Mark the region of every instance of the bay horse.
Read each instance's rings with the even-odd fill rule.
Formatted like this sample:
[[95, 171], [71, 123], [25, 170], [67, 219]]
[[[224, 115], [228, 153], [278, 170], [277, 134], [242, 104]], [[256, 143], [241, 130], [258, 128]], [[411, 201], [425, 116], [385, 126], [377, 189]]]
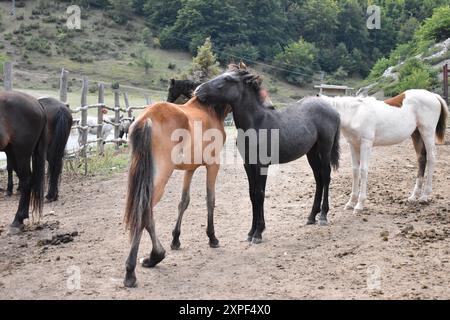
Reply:
[[6, 153], [8, 160], [13, 159], [14, 166], [20, 181], [21, 189], [21, 194], [18, 208], [11, 226], [11, 231], [15, 232], [21, 230], [24, 226], [23, 221], [29, 217], [29, 208], [31, 203], [33, 213], [42, 214], [43, 205], [45, 176], [45, 160], [47, 149], [47, 118], [44, 109], [37, 99], [24, 93], [13, 91], [0, 92], [0, 150]]
[[[383, 102], [371, 97], [364, 98], [354, 97], [320, 97], [329, 103], [341, 114], [342, 132], [349, 144], [352, 157], [353, 177], [351, 197], [344, 208], [358, 212], [364, 210], [364, 204], [367, 198], [367, 181], [370, 156], [373, 147], [399, 144], [411, 136], [418, 159], [419, 168], [415, 186], [408, 200], [413, 203], [418, 200], [422, 203], [428, 202], [432, 191], [432, 178], [434, 170], [436, 153], [435, 142], [435, 135], [438, 141], [444, 140], [448, 110], [446, 102], [438, 95], [423, 89], [411, 89], [396, 97]], [[425, 169], [427, 173], [425, 187], [423, 187]]]
[[[49, 186], [47, 194], [45, 198], [50, 202], [56, 201], [59, 196], [59, 187], [60, 177], [63, 166], [63, 160], [65, 149], [70, 133], [73, 119], [67, 104], [63, 103], [55, 98], [49, 97], [37, 98], [45, 111], [47, 119], [47, 139], [48, 143], [47, 150], [48, 174]], [[8, 184], [6, 196], [12, 195], [13, 189], [13, 171], [15, 170], [14, 157], [7, 157]], [[19, 191], [21, 186], [19, 184]]]
[[[194, 93], [199, 100], [207, 104], [229, 104], [232, 109], [235, 124], [238, 130], [238, 139], [239, 151], [244, 161], [244, 165], [249, 183], [249, 193], [252, 204], [253, 216], [252, 226], [248, 234], [248, 241], [259, 244], [262, 240], [262, 233], [265, 229], [264, 212], [264, 201], [268, 167], [272, 164], [285, 163], [295, 160], [306, 154], [310, 165], [313, 171], [316, 183], [316, 189], [313, 207], [306, 224], [316, 224], [316, 216], [320, 211], [319, 224], [326, 225], [329, 208], [328, 196], [330, 180], [331, 166], [338, 169], [339, 161], [339, 115], [330, 105], [319, 98], [315, 97], [306, 98], [285, 108], [278, 110], [264, 107], [261, 91], [262, 80], [259, 76], [247, 70], [245, 64], [238, 65], [230, 65], [228, 71], [217, 77], [199, 86]], [[263, 159], [259, 151], [271, 149], [271, 144], [278, 144], [278, 159], [267, 161]], [[250, 132], [256, 132], [253, 142], [247, 143], [246, 135]], [[278, 142], [275, 136], [278, 132]]]
[[188, 99], [192, 98], [195, 88], [199, 86], [202, 82], [196, 82], [189, 80], [180, 80], [170, 79], [169, 85], [168, 92], [167, 102], [174, 103], [180, 96], [184, 96]]
[[[140, 240], [144, 227], [150, 235], [152, 242], [152, 250], [149, 257], [143, 260], [142, 267], [153, 267], [163, 260], [165, 256], [165, 251], [156, 235], [153, 209], [163, 196], [165, 186], [174, 170], [185, 170], [182, 191], [181, 200], [178, 206], [178, 218], [172, 234], [173, 238], [171, 247], [174, 251], [180, 248], [180, 232], [183, 215], [188, 206], [190, 199], [190, 186], [195, 170], [201, 166], [206, 166], [207, 216], [207, 233], [210, 247], [216, 248], [219, 243], [215, 235], [213, 217], [215, 202], [215, 183], [219, 168], [219, 154], [225, 141], [224, 119], [231, 109], [224, 105], [206, 105], [194, 97], [183, 105], [179, 105], [163, 102], [154, 104], [146, 108], [142, 114], [135, 120], [130, 129], [131, 158], [128, 179], [128, 188], [124, 220], [131, 237], [131, 248], [126, 263], [126, 272], [124, 283], [125, 287], [132, 287], [136, 285], [135, 267]], [[203, 131], [205, 136], [199, 136]]]

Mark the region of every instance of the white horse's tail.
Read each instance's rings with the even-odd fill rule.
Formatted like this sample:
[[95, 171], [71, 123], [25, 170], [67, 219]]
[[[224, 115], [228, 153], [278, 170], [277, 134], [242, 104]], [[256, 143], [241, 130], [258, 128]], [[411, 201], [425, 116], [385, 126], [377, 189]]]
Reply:
[[439, 120], [436, 127], [436, 136], [439, 144], [440, 143], [444, 143], [445, 137], [445, 133], [447, 125], [448, 112], [448, 107], [446, 102], [442, 97], [437, 94], [436, 93], [436, 98], [440, 101], [441, 107], [441, 111]]

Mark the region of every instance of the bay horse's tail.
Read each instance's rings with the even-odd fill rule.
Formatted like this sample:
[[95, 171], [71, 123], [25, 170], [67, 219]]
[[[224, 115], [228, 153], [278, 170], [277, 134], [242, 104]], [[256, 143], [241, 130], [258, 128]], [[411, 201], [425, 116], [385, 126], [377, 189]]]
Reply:
[[334, 141], [331, 152], [331, 156], [330, 161], [331, 159], [331, 165], [334, 170], [338, 170], [339, 166], [340, 152], [340, 120], [338, 117], [338, 120], [337, 129], [335, 134]]
[[441, 105], [441, 111], [440, 115], [439, 120], [436, 127], [436, 136], [439, 144], [440, 143], [444, 143], [445, 137], [445, 133], [447, 125], [448, 111], [448, 107], [446, 101], [440, 96], [436, 94], [436, 98], [440, 101]]
[[38, 213], [41, 218], [42, 213], [44, 198], [45, 176], [45, 166], [47, 146], [47, 126], [45, 120], [45, 124], [43, 127], [39, 137], [38, 142], [33, 152], [32, 157], [32, 164], [31, 187], [31, 203], [33, 214]]
[[153, 158], [151, 149], [152, 139], [151, 120], [148, 119], [143, 122], [141, 121], [136, 123], [130, 134], [130, 141], [132, 149], [131, 162], [128, 177], [128, 188], [124, 221], [128, 230], [132, 239], [136, 233], [140, 232], [147, 222], [150, 214], [153, 188]]
[[[71, 113], [65, 105], [60, 107], [54, 118], [54, 125], [52, 137], [51, 141], [48, 147], [47, 158], [49, 164], [48, 168], [49, 172], [50, 185], [56, 188], [59, 182], [59, 178], [62, 171], [63, 161], [64, 154], [66, 145], [69, 137], [73, 119]], [[57, 194], [53, 195], [53, 196], [57, 197]]]

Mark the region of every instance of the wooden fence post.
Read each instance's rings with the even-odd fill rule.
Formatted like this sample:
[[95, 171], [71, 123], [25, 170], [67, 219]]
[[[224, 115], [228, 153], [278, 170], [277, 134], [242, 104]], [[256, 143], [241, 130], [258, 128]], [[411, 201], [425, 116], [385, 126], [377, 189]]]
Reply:
[[85, 175], [87, 175], [87, 138], [88, 134], [87, 121], [88, 110], [87, 107], [88, 79], [84, 76], [83, 76], [82, 83], [81, 107], [81, 123], [82, 131], [81, 129], [82, 139], [82, 143], [83, 145], [81, 151], [81, 156], [84, 157], [85, 171]]
[[67, 99], [68, 81], [68, 71], [63, 68], [62, 67], [60, 78], [60, 86], [59, 93], [60, 101], [66, 103], [67, 103]]
[[[98, 127], [97, 128], [97, 150], [98, 154], [103, 154], [104, 152], [104, 143], [102, 134], [103, 126], [103, 107], [99, 107], [98, 109], [98, 113], [97, 118], [98, 116], [97, 123]], [[104, 84], [100, 83], [98, 86], [98, 103], [100, 104], [104, 104], [105, 100], [104, 99]]]
[[12, 62], [8, 61], [4, 63], [4, 86], [5, 91], [9, 91], [13, 90], [13, 86], [12, 69]]
[[127, 115], [130, 119], [132, 116], [132, 109], [131, 111], [128, 97], [128, 93], [126, 92], [124, 92], [124, 95], [125, 107], [127, 111]]
[[[119, 128], [118, 124], [120, 124], [120, 94], [119, 89], [115, 89], [114, 92], [114, 103], [115, 117], [114, 124], [115, 122], [114, 129], [114, 139], [117, 140], [119, 139]], [[116, 141], [115, 146], [115, 150], [119, 150], [119, 143], [120, 142]]]
[[148, 94], [146, 93], [144, 93], [144, 97], [145, 99], [146, 105], [150, 105], [151, 102]]

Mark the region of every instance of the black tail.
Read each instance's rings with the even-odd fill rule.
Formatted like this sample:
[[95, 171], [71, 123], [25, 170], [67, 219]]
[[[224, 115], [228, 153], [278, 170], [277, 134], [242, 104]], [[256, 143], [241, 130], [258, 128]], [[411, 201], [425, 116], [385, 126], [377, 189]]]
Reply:
[[63, 105], [56, 114], [54, 118], [54, 124], [52, 138], [48, 147], [47, 159], [49, 164], [48, 168], [49, 170], [49, 191], [46, 198], [51, 201], [58, 199], [58, 185], [63, 166], [63, 160], [65, 149], [70, 133], [73, 120], [70, 111]]
[[337, 129], [335, 134], [334, 141], [331, 152], [331, 164], [334, 170], [338, 170], [339, 166], [340, 152], [340, 119], [338, 119]]
[[152, 139], [151, 120], [147, 118], [144, 122], [136, 123], [130, 134], [130, 142], [132, 147], [131, 162], [128, 177], [128, 187], [125, 216], [124, 219], [126, 226], [130, 233], [130, 238], [133, 238], [136, 233], [140, 232], [143, 227], [147, 224], [151, 208], [153, 183], [153, 160], [151, 148]]
[[42, 214], [44, 196], [45, 180], [45, 163], [47, 147], [47, 125], [45, 124], [41, 132], [39, 137], [38, 142], [33, 152], [32, 157], [32, 165], [31, 188], [31, 202], [33, 214], [38, 213], [40, 218]]

